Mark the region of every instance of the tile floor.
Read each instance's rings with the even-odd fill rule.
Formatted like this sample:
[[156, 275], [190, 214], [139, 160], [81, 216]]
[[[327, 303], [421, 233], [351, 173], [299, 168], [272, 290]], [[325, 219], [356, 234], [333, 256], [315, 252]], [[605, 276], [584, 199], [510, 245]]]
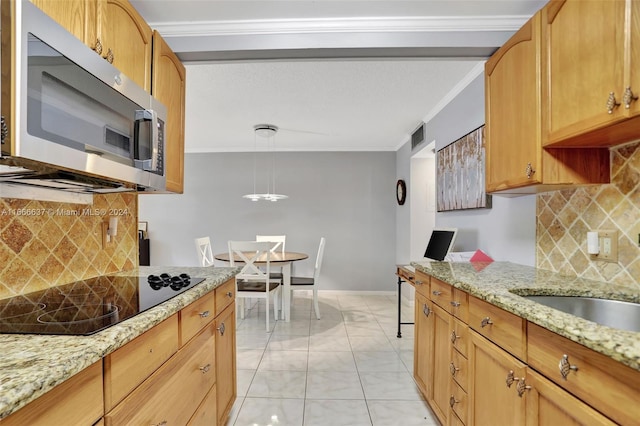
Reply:
[[[264, 329], [264, 301], [254, 301], [244, 320], [237, 319], [237, 378], [238, 396], [227, 424], [243, 426], [281, 425], [296, 426], [328, 425], [337, 426], [438, 425], [437, 421], [420, 394], [412, 378], [413, 360], [413, 325], [403, 325], [401, 339], [397, 339], [397, 303], [395, 295], [358, 295], [326, 291], [320, 293], [320, 309], [322, 318], [317, 320], [313, 311], [310, 295], [297, 291], [293, 300], [291, 322], [277, 321], [268, 334]], [[408, 302], [403, 307], [403, 322], [413, 319], [413, 306]]]

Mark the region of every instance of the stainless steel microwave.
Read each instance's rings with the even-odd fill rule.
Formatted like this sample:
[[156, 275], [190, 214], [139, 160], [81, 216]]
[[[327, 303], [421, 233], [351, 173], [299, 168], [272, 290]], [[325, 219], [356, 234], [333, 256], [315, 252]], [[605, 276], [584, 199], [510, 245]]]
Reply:
[[[3, 116], [7, 117], [7, 131], [2, 146], [2, 156], [11, 158], [13, 164], [20, 165], [20, 158], [30, 165], [36, 162], [53, 168], [135, 185], [140, 189], [165, 190], [165, 134], [166, 108], [148, 93], [27, 0], [14, 1], [11, 49], [2, 48], [3, 79], [8, 66], [6, 60], [11, 61], [10, 68], [12, 95], [10, 104], [6, 100], [7, 90], [3, 81]], [[3, 45], [8, 36], [2, 27]], [[10, 112], [4, 109], [10, 105]]]

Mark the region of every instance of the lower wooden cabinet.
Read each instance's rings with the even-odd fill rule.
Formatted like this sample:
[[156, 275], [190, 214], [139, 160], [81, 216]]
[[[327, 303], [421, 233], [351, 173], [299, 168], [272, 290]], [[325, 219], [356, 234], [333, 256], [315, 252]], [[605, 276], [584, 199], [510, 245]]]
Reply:
[[616, 424], [595, 410], [541, 375], [529, 369], [526, 376], [527, 393], [526, 398], [526, 426], [567, 425], [612, 426]]
[[[449, 292], [442, 282], [437, 288], [439, 294], [433, 295], [433, 282], [440, 282], [431, 276], [432, 292], [416, 292], [415, 307], [414, 378], [421, 392], [442, 424], [452, 426], [490, 426], [621, 425], [637, 425], [640, 414], [640, 372], [489, 303], [468, 295], [468, 324], [459, 318], [465, 318], [465, 297], [458, 288], [452, 288], [454, 310], [445, 308]], [[561, 375], [562, 361], [567, 358], [566, 378]]]
[[91, 426], [102, 417], [103, 411], [102, 374], [102, 361], [99, 361], [72, 377], [41, 397], [4, 419], [0, 420], [1, 426], [22, 426], [81, 425]]
[[131, 424], [144, 425], [156, 425], [160, 424], [173, 425], [186, 424], [216, 382], [214, 326], [210, 325], [184, 347], [174, 356], [155, 372], [111, 411], [105, 415], [106, 426], [111, 426]]
[[525, 399], [518, 394], [518, 382], [524, 379], [526, 374], [526, 365], [499, 347], [472, 330], [470, 336], [471, 343], [469, 357], [469, 425], [493, 425], [516, 426], [525, 424]]
[[230, 413], [236, 398], [237, 393], [236, 384], [236, 342], [235, 331], [236, 325], [235, 304], [231, 303], [215, 320], [216, 334], [216, 360], [215, 367], [217, 380], [216, 401], [218, 421], [217, 425], [224, 425]]
[[415, 315], [414, 364], [413, 371], [415, 380], [424, 397], [428, 400], [432, 398], [433, 390], [433, 384], [431, 379], [431, 375], [433, 370], [433, 326], [434, 324], [432, 310], [432, 302], [422, 294], [416, 291], [415, 296]]
[[218, 420], [217, 413], [217, 398], [216, 385], [214, 385], [200, 405], [192, 417], [187, 426], [209, 426], [216, 425]]

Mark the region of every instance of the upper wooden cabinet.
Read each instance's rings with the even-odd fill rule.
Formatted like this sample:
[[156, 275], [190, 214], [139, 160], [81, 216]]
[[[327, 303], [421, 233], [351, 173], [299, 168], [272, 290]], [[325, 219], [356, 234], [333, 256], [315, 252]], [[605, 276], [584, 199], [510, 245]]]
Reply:
[[165, 150], [166, 162], [166, 190], [177, 193], [183, 193], [184, 159], [185, 100], [186, 71], [184, 66], [157, 31], [153, 32], [153, 64], [152, 95], [167, 107], [167, 126], [165, 134], [166, 146]]
[[33, 3], [91, 48], [111, 63], [119, 70], [147, 91], [151, 91], [151, 71], [152, 31], [150, 27], [130, 3], [126, 0], [32, 0]]
[[607, 149], [542, 149], [542, 108], [543, 100], [541, 88], [541, 12], [538, 12], [485, 63], [485, 92], [486, 186], [487, 192], [522, 193], [534, 193], [576, 184], [609, 183], [609, 154]]
[[95, 43], [97, 36], [96, 20], [97, 14], [97, 0], [60, 0], [56, 1], [46, 0], [32, 0], [30, 1], [75, 36], [87, 45], [91, 46]]
[[640, 0], [603, 1], [553, 0], [542, 10], [543, 54], [543, 92], [545, 96], [543, 118], [545, 146], [569, 147], [610, 146], [636, 139], [640, 124], [638, 95], [640, 91], [640, 52]]
[[109, 51], [113, 54], [113, 65], [144, 89], [150, 92], [151, 86], [151, 64], [152, 42], [152, 31], [150, 27], [130, 3], [126, 0], [98, 0], [97, 39], [102, 43], [102, 56], [111, 62]]

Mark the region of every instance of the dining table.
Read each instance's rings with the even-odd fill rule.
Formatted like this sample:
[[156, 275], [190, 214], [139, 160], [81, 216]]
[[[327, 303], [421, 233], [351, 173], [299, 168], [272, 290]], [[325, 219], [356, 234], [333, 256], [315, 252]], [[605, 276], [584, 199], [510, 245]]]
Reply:
[[[283, 309], [285, 322], [290, 322], [291, 288], [291, 266], [293, 262], [308, 259], [308, 254], [299, 252], [292, 252], [287, 251], [283, 252], [270, 252], [270, 265], [282, 267], [283, 281], [283, 288], [284, 292], [283, 297]], [[230, 256], [228, 252], [214, 254], [214, 259], [226, 262], [230, 262]], [[254, 262], [258, 265], [266, 263], [266, 258], [259, 258]], [[242, 259], [236, 255], [234, 257], [234, 262], [242, 263]]]

